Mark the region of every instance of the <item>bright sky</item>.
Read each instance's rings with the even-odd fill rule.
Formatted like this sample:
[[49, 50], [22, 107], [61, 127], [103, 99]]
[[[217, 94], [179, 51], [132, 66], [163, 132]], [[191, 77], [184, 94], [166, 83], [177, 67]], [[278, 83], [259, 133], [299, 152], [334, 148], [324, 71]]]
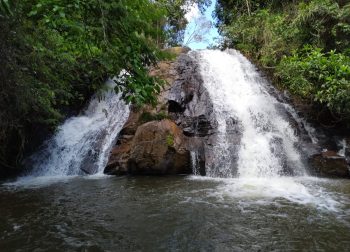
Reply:
[[[215, 38], [219, 37], [218, 31], [214, 26], [210, 31], [207, 37], [210, 40], [203, 43], [203, 42], [198, 43], [196, 42], [191, 43], [189, 46], [192, 49], [204, 49], [208, 47], [209, 45], [213, 43]], [[197, 6], [193, 6], [189, 9], [191, 10], [186, 14], [186, 18], [189, 22], [185, 35], [185, 37], [184, 41], [187, 41], [189, 34], [186, 32], [193, 27], [195, 18], [200, 16], [201, 14]], [[204, 14], [207, 19], [213, 22], [212, 14], [215, 8], [216, 0], [212, 0], [212, 5], [208, 8]]]

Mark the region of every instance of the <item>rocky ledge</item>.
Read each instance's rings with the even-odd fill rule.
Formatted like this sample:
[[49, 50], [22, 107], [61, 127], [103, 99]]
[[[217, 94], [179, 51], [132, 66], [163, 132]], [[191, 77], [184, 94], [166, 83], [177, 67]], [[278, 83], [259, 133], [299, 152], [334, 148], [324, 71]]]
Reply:
[[[192, 173], [192, 168], [190, 152], [188, 145], [189, 140], [180, 127], [175, 122], [169, 109], [171, 102], [169, 102], [169, 94], [175, 82], [179, 77], [178, 69], [179, 67], [179, 61], [163, 61], [158, 64], [158, 66], [150, 71], [150, 75], [160, 77], [166, 81], [166, 83], [158, 97], [158, 102], [156, 107], [146, 106], [141, 109], [133, 107], [128, 120], [118, 137], [117, 143], [112, 150], [109, 160], [104, 172], [111, 175], [123, 175], [127, 174], [138, 175], [154, 175], [177, 174], [188, 174]], [[188, 50], [184, 48], [174, 48], [171, 52], [179, 55], [179, 58], [184, 57]]]
[[[107, 165], [104, 172], [111, 175], [124, 175], [128, 174], [137, 175], [189, 174], [193, 172], [203, 175], [221, 176], [220, 169], [215, 169], [221, 166], [221, 162], [228, 163], [224, 156], [219, 163], [214, 162], [215, 152], [214, 147], [220, 139], [217, 134], [218, 124], [214, 115], [212, 102], [203, 84], [197, 60], [187, 55], [188, 49], [174, 48], [172, 52], [178, 54], [177, 60], [160, 62], [156, 68], [150, 70], [150, 74], [164, 79], [166, 84], [158, 97], [157, 107], [146, 106], [141, 109], [133, 108], [127, 122], [118, 137], [116, 144], [113, 148]], [[350, 151], [348, 147], [343, 155], [339, 155], [337, 151], [326, 151], [332, 148], [324, 144], [315, 145], [301, 133], [303, 126], [295, 122], [296, 131], [303, 140], [301, 150], [305, 155], [311, 174], [316, 176], [350, 178], [349, 161]], [[241, 137], [240, 122], [235, 118], [231, 118], [226, 122], [227, 136], [231, 144], [228, 152], [233, 177], [236, 174], [238, 156], [237, 155]]]
[[[105, 174], [123, 175], [127, 174], [142, 175], [185, 174], [191, 174], [195, 166], [199, 175], [206, 175], [206, 167], [221, 166], [212, 160], [215, 155], [213, 145], [218, 140], [217, 133], [218, 124], [213, 113], [213, 105], [202, 81], [196, 60], [181, 51], [176, 61], [170, 61], [160, 62], [157, 68], [151, 70], [150, 74], [161, 77], [167, 83], [158, 97], [158, 102], [156, 107], [147, 106], [140, 109], [133, 108], [128, 120], [118, 137], [118, 141], [112, 150], [109, 161], [105, 170]], [[235, 156], [237, 152], [234, 146], [238, 146], [240, 136], [236, 122], [233, 118], [227, 123], [230, 130], [232, 138], [237, 139], [237, 145], [233, 145], [231, 156]], [[192, 164], [191, 155], [196, 154], [195, 164]], [[236, 170], [233, 165], [232, 170]]]

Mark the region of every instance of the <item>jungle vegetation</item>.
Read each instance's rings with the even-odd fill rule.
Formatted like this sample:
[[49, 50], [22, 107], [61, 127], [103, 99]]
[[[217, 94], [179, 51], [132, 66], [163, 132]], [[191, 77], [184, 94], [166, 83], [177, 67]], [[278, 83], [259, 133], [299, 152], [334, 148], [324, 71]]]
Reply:
[[275, 83], [300, 98], [316, 107], [321, 111], [328, 111], [330, 124], [333, 125], [337, 122], [344, 123], [349, 123], [350, 119], [350, 1], [346, 0], [288, 0], [284, 1], [274, 0], [218, 0], [216, 7], [217, 26], [223, 38], [222, 47], [234, 47], [241, 51], [272, 76]]
[[210, 0], [85, 0], [0, 0], [0, 86], [0, 172], [10, 173], [19, 169], [24, 155], [39, 145], [44, 138], [55, 130], [57, 126], [66, 116], [82, 109], [92, 95], [102, 89], [105, 80], [124, 72], [124, 82], [117, 85], [116, 92], [122, 92], [125, 100], [139, 106], [145, 103], [154, 103], [156, 94], [160, 91], [161, 82], [148, 75], [148, 69], [165, 56], [161, 49], [168, 46], [181, 44], [187, 22], [185, 18], [186, 6], [196, 2], [202, 10], [209, 4]]

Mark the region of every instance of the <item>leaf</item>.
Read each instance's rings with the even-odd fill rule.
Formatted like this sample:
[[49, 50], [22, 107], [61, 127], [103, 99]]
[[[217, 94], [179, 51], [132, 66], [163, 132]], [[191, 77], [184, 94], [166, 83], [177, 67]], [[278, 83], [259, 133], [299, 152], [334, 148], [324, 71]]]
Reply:
[[28, 16], [31, 17], [36, 15], [37, 14], [37, 10], [31, 10], [33, 11], [29, 12]]
[[8, 15], [12, 16], [13, 14], [11, 10], [10, 4], [9, 4], [8, 0], [0, 0], [0, 11], [7, 15]]

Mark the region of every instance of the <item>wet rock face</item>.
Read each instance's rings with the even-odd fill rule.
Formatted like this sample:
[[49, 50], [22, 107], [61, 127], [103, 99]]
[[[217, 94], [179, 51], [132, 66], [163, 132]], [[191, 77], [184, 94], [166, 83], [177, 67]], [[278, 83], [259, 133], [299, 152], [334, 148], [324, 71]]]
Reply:
[[[168, 82], [158, 97], [158, 105], [154, 108], [145, 106], [144, 111], [133, 111], [130, 115], [129, 119], [119, 136], [117, 143], [111, 154], [105, 173], [117, 175], [132, 174], [138, 175], [185, 174], [192, 173], [193, 163], [191, 157], [191, 152], [196, 152], [196, 165], [198, 172], [202, 175], [206, 175], [206, 167], [213, 167], [222, 165], [217, 162], [215, 145], [220, 141], [217, 130], [218, 126], [213, 109], [213, 105], [209, 95], [203, 85], [199, 67], [195, 59], [182, 53], [176, 62], [161, 62], [157, 69], [151, 70], [151, 75], [160, 77]], [[231, 118], [226, 122], [227, 138], [232, 144], [230, 150], [231, 155], [227, 155], [232, 165], [232, 171], [236, 170], [235, 156], [237, 155], [240, 138], [239, 123], [235, 118]], [[150, 114], [165, 113], [170, 120], [144, 122], [140, 119], [145, 111]], [[222, 158], [222, 162], [228, 161]], [[173, 142], [173, 146], [169, 143]]]
[[183, 134], [191, 139], [187, 147], [191, 152], [196, 152], [196, 164], [199, 174], [206, 175], [206, 166], [210, 165], [213, 161], [212, 151], [210, 148], [209, 142], [211, 137], [215, 132], [217, 125], [213, 111], [213, 106], [208, 93], [204, 87], [202, 78], [200, 72], [199, 66], [193, 58], [187, 55], [181, 55], [178, 59], [176, 67], [178, 77], [174, 82], [167, 97], [169, 105], [168, 109], [169, 113], [179, 127], [183, 130]]
[[350, 178], [350, 168], [345, 157], [339, 156], [336, 152], [332, 151], [327, 151], [320, 154], [317, 154], [310, 158], [310, 165], [312, 169], [313, 174], [315, 175], [327, 177], [329, 177]]
[[81, 163], [80, 169], [83, 174], [90, 174], [88, 175], [95, 174], [98, 170], [98, 160], [101, 148], [102, 148], [104, 138], [102, 137], [106, 134], [105, 130], [103, 130], [93, 137], [95, 138], [94, 143], [92, 147], [87, 154], [83, 159]]
[[[168, 94], [169, 113], [179, 127], [183, 130], [183, 134], [190, 139], [187, 149], [196, 152], [196, 164], [198, 171], [201, 175], [206, 175], [209, 167], [219, 172], [219, 167], [223, 165], [222, 163], [230, 164], [233, 177], [237, 170], [238, 150], [241, 137], [240, 123], [234, 118], [230, 118], [226, 123], [226, 138], [229, 142], [231, 147], [228, 149], [227, 158], [231, 159], [226, 161], [224, 157], [218, 160], [215, 146], [222, 140], [218, 135], [218, 123], [214, 111], [213, 104], [208, 92], [203, 85], [203, 80], [201, 76], [201, 72], [196, 55], [181, 55], [178, 59], [176, 67], [178, 74]], [[224, 174], [215, 174], [215, 176], [220, 176]]]
[[202, 85], [203, 81], [200, 75], [199, 67], [193, 58], [187, 55], [181, 55], [178, 60], [176, 69], [178, 73], [178, 77], [175, 81], [170, 90], [168, 95], [169, 111], [174, 117], [176, 121], [181, 127], [186, 135], [191, 136], [206, 136], [214, 133], [217, 125], [213, 111], [213, 106], [208, 93]]

